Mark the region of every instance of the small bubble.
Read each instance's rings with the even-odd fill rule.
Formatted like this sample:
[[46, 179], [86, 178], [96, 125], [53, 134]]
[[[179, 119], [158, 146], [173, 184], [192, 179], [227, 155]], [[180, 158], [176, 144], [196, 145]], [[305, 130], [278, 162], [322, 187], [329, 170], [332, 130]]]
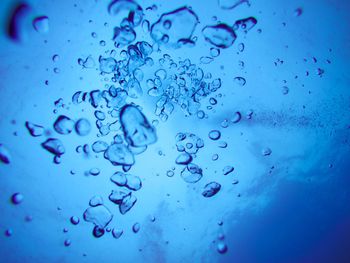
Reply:
[[141, 227], [139, 223], [135, 223], [132, 227], [132, 230], [134, 233], [138, 233], [140, 229], [140, 227]]
[[57, 62], [59, 59], [59, 55], [55, 54], [54, 56], [53, 54], [52, 60], [53, 62]]
[[12, 203], [16, 205], [21, 203], [23, 201], [24, 197], [21, 193], [16, 193], [12, 195], [11, 199]]
[[96, 176], [100, 174], [100, 169], [98, 168], [93, 168], [89, 170], [89, 174], [93, 176]]
[[70, 222], [74, 225], [75, 225], [79, 224], [80, 220], [79, 217], [75, 216], [73, 216], [70, 218]]
[[267, 147], [262, 150], [262, 154], [263, 156], [267, 156], [271, 155], [272, 151], [270, 148]]
[[218, 154], [213, 154], [212, 159], [214, 161], [218, 160], [219, 156]]
[[242, 77], [236, 77], [235, 76], [234, 81], [237, 85], [242, 87], [245, 86], [246, 82], [246, 79]]
[[239, 52], [243, 52], [245, 48], [245, 47], [244, 43], [239, 43], [238, 46], [238, 50]]
[[220, 131], [218, 130], [213, 130], [209, 132], [208, 137], [212, 140], [216, 140], [220, 139], [221, 135]]
[[71, 240], [70, 239], [66, 239], [64, 242], [64, 246], [68, 247], [69, 246], [71, 245]]
[[298, 7], [300, 8], [295, 9], [294, 14], [294, 16], [298, 17], [301, 16], [303, 12], [302, 8]]
[[217, 250], [220, 254], [224, 254], [226, 253], [228, 249], [226, 244], [223, 242], [219, 242], [217, 245]]
[[289, 92], [289, 88], [287, 86], [283, 86], [282, 89], [282, 93], [283, 95], [287, 95]]
[[174, 172], [172, 170], [168, 170], [166, 174], [168, 177], [173, 177], [174, 176]]
[[7, 229], [5, 232], [5, 236], [9, 237], [13, 235], [13, 230], [11, 229]]
[[123, 232], [123, 230], [118, 228], [113, 228], [112, 232], [112, 236], [116, 239], [118, 239], [122, 236]]
[[212, 48], [214, 47], [210, 48], [210, 54], [212, 57], [216, 57], [220, 55], [220, 49], [216, 48]]
[[237, 111], [237, 112], [234, 113], [232, 119], [231, 117], [231, 122], [234, 123], [238, 123], [240, 121], [242, 116], [241, 117], [241, 113]]
[[225, 119], [220, 123], [222, 124], [220, 124], [222, 128], [227, 128], [229, 125], [229, 121], [226, 119]]

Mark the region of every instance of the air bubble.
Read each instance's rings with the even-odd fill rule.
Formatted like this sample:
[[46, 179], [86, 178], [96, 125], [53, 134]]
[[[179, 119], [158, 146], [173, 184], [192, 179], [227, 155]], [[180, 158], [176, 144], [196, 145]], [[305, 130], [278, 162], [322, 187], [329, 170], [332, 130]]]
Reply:
[[267, 147], [262, 150], [262, 154], [263, 156], [267, 156], [271, 155], [272, 151], [270, 148]]
[[141, 225], [139, 223], [135, 223], [132, 227], [132, 229], [134, 233], [138, 233], [140, 229]]
[[234, 113], [232, 119], [231, 117], [231, 122], [234, 123], [238, 123], [241, 119], [242, 118], [241, 113], [237, 111], [237, 112]]
[[71, 133], [74, 127], [74, 121], [67, 117], [68, 116], [60, 115], [56, 120], [54, 124], [54, 128], [57, 133], [65, 135]]
[[207, 184], [206, 184], [202, 192], [202, 195], [207, 198], [211, 197], [215, 195], [220, 191], [221, 187], [221, 185], [219, 183], [215, 182], [211, 182]]
[[98, 227], [102, 229], [106, 227], [110, 222], [112, 220], [113, 216], [109, 210], [103, 205], [98, 205], [96, 206], [87, 208], [85, 211], [83, 215], [85, 221], [90, 222], [94, 224]]
[[237, 85], [242, 87], [245, 86], [246, 82], [246, 79], [242, 77], [236, 77], [235, 76], [234, 81]]
[[250, 4], [249, 0], [218, 0], [219, 7], [223, 9], [233, 9], [242, 4], [245, 3], [249, 6], [250, 6]]
[[220, 131], [218, 130], [213, 130], [209, 132], [208, 137], [212, 140], [216, 140], [220, 139], [221, 135]]
[[[196, 27], [199, 22], [197, 15], [190, 9], [186, 7], [182, 7], [171, 12], [162, 14], [158, 21], [153, 24], [151, 28], [151, 36], [155, 42], [162, 44], [167, 44], [175, 48], [178, 48], [188, 42], [191, 42], [192, 35]], [[164, 41], [166, 37], [167, 41]]]
[[75, 129], [78, 135], [83, 136], [85, 136], [89, 134], [91, 130], [91, 126], [90, 122], [86, 119], [84, 118], [80, 118], [75, 124]]
[[24, 196], [20, 193], [16, 193], [11, 196], [11, 200], [13, 204], [17, 205], [21, 203], [22, 203], [22, 202], [24, 198]]
[[217, 250], [220, 254], [224, 254], [226, 253], [228, 249], [226, 244], [223, 242], [219, 242], [217, 245]]
[[202, 177], [203, 176], [202, 171], [202, 170], [198, 165], [191, 163], [181, 171], [181, 176], [185, 182], [190, 183], [195, 183], [199, 181]]
[[42, 136], [44, 132], [44, 127], [40, 125], [37, 125], [33, 123], [27, 121], [25, 124], [25, 125], [29, 132], [31, 136], [36, 137]]
[[59, 139], [51, 138], [50, 138], [41, 144], [43, 148], [50, 152], [51, 153], [57, 156], [59, 156], [65, 153], [65, 149], [62, 143]]
[[203, 28], [202, 33], [206, 41], [219, 48], [227, 48], [231, 46], [234, 42], [236, 38], [236, 35], [232, 28], [225, 24], [220, 24], [212, 26], [207, 26]]
[[70, 218], [70, 222], [74, 225], [78, 225], [80, 221], [79, 217], [75, 216], [73, 216]]
[[123, 232], [123, 230], [118, 228], [113, 228], [112, 232], [112, 236], [116, 239], [118, 239], [122, 236]]
[[186, 153], [181, 153], [176, 159], [176, 164], [182, 165], [186, 165], [190, 163], [192, 160], [192, 156], [189, 154], [185, 152]]
[[33, 26], [36, 31], [41, 34], [45, 34], [49, 32], [49, 18], [46, 16], [42, 16], [35, 18], [33, 21]]
[[0, 143], [0, 161], [6, 164], [9, 164], [11, 159], [10, 153], [6, 146], [4, 146], [4, 145]]
[[223, 175], [227, 175], [234, 171], [234, 167], [230, 166], [225, 166], [223, 169]]

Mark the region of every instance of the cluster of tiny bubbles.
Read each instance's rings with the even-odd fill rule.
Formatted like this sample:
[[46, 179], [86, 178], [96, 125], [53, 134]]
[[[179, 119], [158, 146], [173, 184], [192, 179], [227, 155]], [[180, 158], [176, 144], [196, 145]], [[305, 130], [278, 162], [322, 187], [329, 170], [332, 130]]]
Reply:
[[[81, 70], [97, 69], [106, 84], [103, 87], [88, 91], [77, 90], [72, 96], [69, 104], [64, 103], [62, 97], [55, 101], [54, 112], [57, 116], [52, 124], [53, 132], [48, 133], [49, 129], [38, 123], [26, 121], [25, 126], [30, 136], [42, 138], [41, 147], [53, 156], [53, 162], [58, 165], [64, 161], [63, 157], [66, 152], [65, 136], [75, 136], [90, 138], [94, 130], [97, 130], [96, 140], [75, 147], [76, 153], [86, 156], [94, 155], [103, 157], [112, 167], [118, 167], [123, 170], [110, 174], [110, 182], [114, 188], [106, 199], [116, 206], [122, 216], [127, 213], [137, 204], [137, 191], [142, 188], [142, 178], [129, 172], [136, 161], [137, 157], [158, 141], [156, 127], [161, 123], [167, 121], [176, 108], [180, 109], [186, 117], [194, 116], [201, 120], [209, 117], [203, 109], [203, 100], [210, 104], [205, 109], [211, 114], [223, 95], [215, 93], [222, 87], [222, 80], [203, 70], [202, 66], [211, 63], [220, 56], [222, 50], [231, 47], [237, 39], [244, 39], [246, 34], [258, 23], [254, 17], [247, 17], [236, 21], [232, 24], [221, 22], [216, 16], [212, 18], [213, 25], [203, 25], [200, 31], [204, 41], [210, 44], [209, 52], [201, 57], [198, 65], [188, 58], [176, 60], [165, 52], [157, 61], [153, 53], [160, 53], [160, 48], [176, 49], [186, 47], [194, 47], [200, 38], [192, 34], [200, 23], [197, 14], [190, 8], [185, 6], [159, 15], [158, 20], [151, 24], [145, 13], [158, 11], [158, 6], [152, 5], [144, 10], [136, 1], [130, 0], [120, 1], [112, 0], [106, 7], [108, 14], [113, 17], [120, 17], [122, 21], [112, 29], [114, 49], [96, 57], [89, 55], [76, 59]], [[200, 149], [204, 147], [204, 140], [192, 132], [178, 132], [175, 137], [178, 155], [175, 161], [176, 166], [181, 168], [181, 177], [187, 184], [195, 184], [203, 178], [203, 169], [194, 162]], [[106, 206], [102, 197], [96, 195], [91, 198], [87, 207], [82, 216], [83, 220], [93, 225], [92, 234], [96, 239], [110, 233], [117, 240], [123, 235], [123, 229], [108, 227], [114, 216]], [[11, 16], [9, 37], [16, 41], [22, 38], [19, 20], [24, 13], [30, 13], [30, 6], [26, 4], [19, 4]], [[134, 102], [145, 94], [156, 100], [154, 110], [155, 119], [150, 122], [141, 107]], [[56, 114], [61, 110], [83, 104], [92, 108], [94, 121], [88, 118], [71, 114]], [[47, 34], [50, 29], [48, 16], [34, 16], [32, 27], [38, 34]], [[204, 198], [215, 197], [222, 187], [220, 183], [213, 181], [205, 184], [201, 193]], [[223, 9], [232, 9], [243, 3], [250, 5], [248, 0], [234, 1], [218, 0], [218, 6]], [[209, 139], [216, 142], [219, 148], [227, 148], [226, 141], [219, 141], [222, 133], [214, 128], [208, 134]], [[7, 146], [0, 143], [0, 161], [5, 164], [9, 164], [12, 158]], [[229, 124], [240, 122], [242, 115], [238, 111], [220, 123], [221, 128], [228, 128]], [[54, 65], [53, 72], [58, 75], [61, 71], [59, 66], [61, 57], [55, 53], [51, 58]], [[23, 195], [15, 192], [10, 199], [15, 206], [23, 201]], [[93, 167], [84, 173], [91, 177], [100, 176], [101, 170], [97, 167]], [[152, 42], [138, 39], [136, 32], [139, 26]], [[221, 237], [216, 249], [220, 253], [226, 253], [227, 247]], [[144, 69], [157, 67], [150, 79], [145, 79]], [[247, 83], [245, 78], [238, 76], [233, 81], [242, 88]], [[78, 226], [81, 217], [75, 215], [70, 217], [70, 224]], [[227, 175], [234, 171], [233, 166], [224, 166], [223, 175]], [[138, 233], [141, 227], [140, 223], [134, 223], [131, 229], [133, 233]], [[174, 177], [174, 167], [165, 172], [167, 177]], [[98, 40], [98, 44], [102, 48], [109, 45], [105, 40]], [[241, 42], [237, 46], [239, 52], [245, 51], [245, 45]], [[97, 40], [100, 34], [93, 30], [91, 37]], [[271, 155], [271, 149], [265, 148], [262, 155]], [[71, 246], [71, 240], [67, 239], [63, 242], [66, 247]], [[218, 160], [219, 154], [212, 154], [212, 161]], [[9, 228], [4, 234], [11, 236], [13, 231]], [[110, 135], [114, 135], [112, 143], [106, 138]], [[244, 61], [239, 61], [240, 68], [244, 69]], [[302, 9], [297, 9], [297, 16], [301, 15]], [[323, 70], [319, 69], [316, 74], [323, 75]], [[77, 170], [71, 169], [70, 174], [75, 175]], [[289, 90], [284, 88], [282, 94], [287, 94]], [[248, 119], [252, 117], [252, 112], [246, 115]], [[158, 155], [165, 156], [160, 149]], [[154, 222], [156, 217], [152, 216], [150, 221]], [[45, 80], [45, 85], [49, 85], [49, 81]], [[146, 88], [141, 84], [144, 80]], [[127, 16], [121, 17], [125, 12]], [[69, 232], [65, 227], [64, 232]]]

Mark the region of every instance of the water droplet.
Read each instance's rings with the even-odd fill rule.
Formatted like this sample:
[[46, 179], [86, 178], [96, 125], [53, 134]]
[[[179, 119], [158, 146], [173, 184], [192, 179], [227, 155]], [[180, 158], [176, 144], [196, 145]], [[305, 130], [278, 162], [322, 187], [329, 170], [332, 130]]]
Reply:
[[78, 135], [83, 136], [85, 136], [89, 134], [91, 130], [91, 126], [90, 122], [86, 119], [84, 118], [80, 118], [75, 124], [75, 129]]
[[212, 140], [216, 140], [220, 139], [221, 135], [220, 131], [218, 130], [211, 130], [208, 135], [208, 137]]
[[202, 192], [202, 195], [207, 198], [211, 197], [215, 195], [220, 191], [221, 187], [221, 185], [219, 183], [215, 182], [211, 182], [207, 184], [206, 184]]
[[212, 159], [214, 161], [218, 160], [219, 156], [218, 154], [213, 154]]
[[236, 35], [232, 28], [225, 24], [217, 24], [219, 25], [209, 26], [205, 26], [202, 31], [202, 33], [206, 41], [219, 48], [227, 48], [231, 46], [234, 42], [236, 38]]
[[21, 203], [23, 201], [24, 197], [21, 193], [14, 193], [11, 198], [12, 203], [16, 205]]

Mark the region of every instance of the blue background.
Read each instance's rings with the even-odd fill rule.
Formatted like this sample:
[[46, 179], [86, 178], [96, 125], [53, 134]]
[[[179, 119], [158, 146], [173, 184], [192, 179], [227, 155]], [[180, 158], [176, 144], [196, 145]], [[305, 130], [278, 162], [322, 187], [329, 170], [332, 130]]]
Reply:
[[[349, 2], [339, 0], [280, 1], [274, 0], [265, 1], [251, 0], [250, 8], [244, 3], [231, 10], [221, 10], [216, 1], [138, 1], [151, 23], [155, 22], [161, 14], [185, 5], [191, 6], [201, 20], [194, 34], [199, 37], [196, 46], [177, 49], [161, 48], [162, 54], [168, 53], [176, 61], [188, 58], [211, 74], [222, 79], [222, 87], [215, 94], [222, 94], [213, 110], [206, 110], [207, 100], [201, 103], [209, 118], [201, 120], [194, 116], [186, 117], [177, 105], [166, 123], [160, 122], [157, 127], [158, 141], [136, 158], [136, 162], [130, 172], [142, 178], [143, 187], [137, 194], [138, 201], [130, 212], [122, 216], [107, 198], [114, 187], [108, 178], [121, 168], [113, 166], [101, 156], [97, 158], [87, 158], [75, 152], [76, 146], [96, 141], [96, 126], [88, 137], [54, 135], [65, 143], [66, 152], [60, 165], [52, 163], [52, 156], [40, 146], [44, 137], [32, 138], [23, 124], [27, 121], [42, 125], [53, 132], [52, 125], [58, 114], [65, 114], [77, 119], [84, 116], [94, 122], [93, 109], [87, 104], [58, 109], [58, 113], [54, 113], [54, 101], [60, 98], [68, 105], [74, 92], [81, 90], [104, 89], [105, 82], [97, 69], [83, 69], [76, 61], [91, 55], [98, 64], [98, 57], [113, 48], [113, 27], [119, 25], [118, 17], [109, 16], [107, 11], [108, 1], [53, 1], [29, 1], [34, 16], [48, 15], [50, 29], [47, 34], [37, 34], [28, 22], [23, 25], [26, 39], [17, 43], [8, 38], [5, 28], [11, 11], [17, 2], [5, 0], [0, 3], [1, 20], [0, 51], [0, 142], [8, 148], [11, 154], [11, 164], [0, 164], [0, 262], [267, 262], [350, 262], [349, 129], [350, 41]], [[221, 55], [210, 64], [200, 65], [200, 57], [209, 55], [211, 45], [202, 38], [201, 29], [206, 25], [214, 25], [213, 16], [230, 25], [239, 19], [254, 15], [259, 23], [244, 37], [238, 38], [232, 47], [221, 50]], [[176, 157], [175, 136], [177, 132], [191, 132], [204, 139], [205, 147], [199, 150], [195, 161], [203, 168], [203, 179], [194, 185], [187, 185], [180, 176], [180, 167], [176, 167], [174, 177], [166, 177], [166, 171], [174, 167]], [[98, 240], [91, 235], [92, 224], [83, 221], [82, 215], [91, 197], [97, 194], [103, 196], [106, 206], [115, 214], [110, 226], [123, 229], [124, 233], [118, 241], [108, 233]], [[133, 102], [143, 107], [143, 111], [149, 120], [156, 119], [154, 101], [146, 94]], [[215, 180], [222, 185], [221, 191], [212, 198], [202, 198], [201, 189], [207, 183]], [[208, 134], [211, 129], [219, 129], [228, 145], [226, 149], [219, 148], [218, 143], [209, 139]], [[235, 111], [241, 111], [244, 118], [238, 123], [223, 129], [219, 124], [225, 119], [231, 119]], [[220, 255], [216, 249], [219, 234], [224, 234], [228, 252]], [[14, 192], [21, 192], [25, 196], [22, 204], [14, 205], [9, 201]], [[100, 176], [84, 176], [85, 172], [94, 167], [101, 168]], [[244, 76], [248, 83], [242, 87], [234, 84], [233, 77]], [[235, 171], [226, 177], [222, 175], [222, 168], [227, 165], [235, 166]], [[137, 41], [143, 40], [151, 42], [149, 35], [137, 31]], [[74, 227], [69, 220], [72, 215], [80, 216], [80, 223]], [[138, 221], [142, 227], [137, 234], [132, 232], [132, 225]], [[271, 156], [262, 156], [262, 150], [268, 146], [272, 151]], [[145, 8], [157, 4], [158, 10], [146, 12]], [[300, 6], [304, 12], [298, 17], [293, 13]], [[11, 238], [4, 235], [8, 228], [14, 230]], [[67, 237], [73, 242], [68, 248], [63, 245]], [[238, 51], [238, 43], [245, 43], [244, 52]], [[243, 70], [238, 67], [239, 59], [246, 63]], [[288, 86], [289, 94], [283, 95], [282, 86]], [[245, 116], [249, 110], [253, 110], [252, 120]], [[322, 77], [317, 74], [317, 68], [325, 69]], [[213, 162], [211, 157], [216, 152], [220, 158]], [[29, 214], [34, 218], [30, 223], [24, 220]], [[99, 40], [106, 40], [106, 47], [100, 46]], [[51, 57], [59, 54], [59, 60], [54, 62]], [[232, 185], [233, 179], [238, 179], [240, 184]], [[274, 65], [279, 58], [284, 64]], [[92, 31], [97, 33], [97, 39], [91, 36]], [[57, 74], [52, 70], [56, 67], [61, 71]], [[62, 233], [65, 227], [69, 229], [68, 233]], [[156, 222], [149, 220], [154, 214]], [[73, 169], [77, 172], [73, 175], [69, 172]]]

